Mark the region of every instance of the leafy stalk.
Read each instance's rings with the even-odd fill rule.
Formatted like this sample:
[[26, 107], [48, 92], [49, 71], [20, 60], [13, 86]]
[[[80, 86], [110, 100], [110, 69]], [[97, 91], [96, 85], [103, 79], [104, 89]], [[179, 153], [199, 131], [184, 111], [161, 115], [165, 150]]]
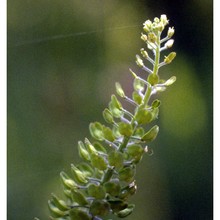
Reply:
[[101, 220], [113, 214], [120, 218], [124, 218], [132, 213], [135, 206], [134, 204], [129, 204], [129, 197], [133, 195], [136, 191], [137, 187], [135, 179], [136, 168], [145, 153], [152, 154], [149, 143], [156, 139], [159, 130], [159, 126], [155, 125], [150, 128], [150, 124], [158, 118], [160, 102], [158, 99], [151, 100], [152, 97], [159, 92], [165, 91], [166, 87], [174, 83], [176, 79], [174, 76], [167, 80], [161, 79], [158, 73], [161, 67], [172, 62], [177, 53], [172, 52], [166, 56], [161, 63], [161, 52], [172, 47], [174, 41], [170, 38], [174, 35], [174, 28], [169, 28], [166, 37], [161, 40], [161, 35], [168, 23], [166, 15], [161, 15], [160, 18], [154, 18], [153, 22], [148, 20], [143, 24], [145, 33], [141, 35], [141, 39], [146, 43], [149, 53], [142, 48], [141, 53], [142, 57], [153, 66], [152, 68], [145, 66], [144, 62], [140, 56], [136, 54], [136, 62], [139, 67], [147, 73], [146, 78], [142, 78], [131, 70], [130, 71], [134, 78], [133, 85], [134, 89], [132, 99], [126, 96], [120, 84], [116, 82], [116, 91], [119, 97], [133, 106], [132, 113], [125, 109], [122, 104], [116, 96], [112, 95], [108, 107], [103, 112], [103, 116], [109, 126], [96, 122], [89, 124], [90, 133], [94, 141], [87, 139], [78, 142], [78, 147], [79, 155], [82, 159], [82, 163], [75, 165], [71, 165], [72, 176], [71, 177], [64, 172], [60, 173], [63, 186], [63, 190], [66, 200], [59, 199], [56, 195], [52, 194], [52, 198], [48, 202], [49, 209], [51, 213], [51, 219], [64, 220]]

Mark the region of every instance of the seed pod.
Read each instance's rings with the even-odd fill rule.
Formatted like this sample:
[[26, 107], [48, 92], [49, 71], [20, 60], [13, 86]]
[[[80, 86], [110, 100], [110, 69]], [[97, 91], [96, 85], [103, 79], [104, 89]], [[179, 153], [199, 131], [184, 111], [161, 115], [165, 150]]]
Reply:
[[104, 109], [103, 113], [103, 117], [107, 123], [113, 124], [112, 123], [114, 122], [112, 113], [108, 110], [110, 109], [105, 108], [107, 109]]
[[153, 101], [151, 105], [153, 109], [154, 108], [158, 108], [159, 107], [161, 103], [160, 100], [157, 99]]
[[171, 78], [167, 80], [164, 84], [167, 86], [169, 86], [173, 84], [176, 80], [176, 78], [177, 77], [173, 76]]
[[104, 216], [108, 215], [110, 211], [110, 207], [109, 203], [103, 200], [94, 200], [91, 205], [90, 208], [90, 213], [94, 216]]
[[78, 148], [79, 156], [83, 159], [87, 161], [91, 160], [90, 159], [89, 153], [88, 152], [85, 147], [85, 146], [82, 141], [79, 141], [78, 144]]
[[54, 194], [52, 194], [52, 201], [55, 205], [56, 207], [62, 211], [66, 211], [70, 209], [67, 205], [65, 201], [61, 200]]
[[65, 212], [60, 210], [60, 209], [56, 207], [56, 206], [53, 202], [49, 200], [48, 202], [48, 206], [51, 213], [54, 217], [63, 217], [65, 214]]
[[116, 139], [115, 138], [112, 131], [109, 127], [103, 126], [103, 134], [105, 139], [111, 142], [112, 142]]
[[87, 163], [81, 163], [76, 166], [80, 171], [82, 171], [86, 178], [87, 177], [91, 177], [94, 173], [94, 171], [92, 167]]
[[117, 213], [117, 216], [120, 218], [124, 218], [131, 214], [132, 213], [134, 208], [135, 208], [135, 205], [133, 204], [129, 204], [127, 208]]
[[111, 98], [111, 100], [109, 104], [109, 108], [111, 112], [114, 117], [119, 118], [122, 116], [123, 116], [122, 107], [121, 103], [119, 102], [115, 95], [112, 95]]
[[155, 74], [150, 74], [148, 77], [147, 81], [152, 85], [154, 85], [158, 83], [159, 81], [159, 76]]
[[87, 202], [86, 198], [83, 194], [83, 193], [78, 190], [74, 189], [70, 192], [72, 192], [72, 197], [74, 201], [74, 202], [78, 203], [78, 204], [83, 206], [88, 204], [88, 200]]
[[124, 167], [126, 168], [122, 168], [119, 172], [118, 174], [119, 178], [120, 181], [124, 181], [128, 183], [132, 182], [134, 178], [135, 172], [135, 168], [129, 167]]
[[87, 188], [89, 196], [91, 196], [97, 199], [104, 199], [106, 194], [105, 189], [102, 187], [104, 186], [98, 185], [92, 183], [88, 185], [88, 190]]
[[175, 52], [171, 52], [168, 56], [165, 56], [164, 62], [168, 64], [169, 64], [173, 61], [176, 56], [176, 53]]
[[128, 137], [132, 135], [133, 131], [132, 125], [124, 122], [120, 122], [119, 124], [118, 122], [119, 133], [120, 131], [121, 135], [123, 135]]
[[106, 170], [107, 168], [107, 164], [104, 158], [100, 155], [96, 153], [97, 154], [91, 154], [91, 162], [92, 166], [93, 166], [100, 170]]
[[135, 78], [133, 84], [134, 89], [139, 92], [139, 91], [142, 92], [144, 91], [145, 87], [145, 86], [144, 82], [137, 78]]
[[121, 187], [119, 181], [116, 181], [112, 180], [110, 181], [105, 183], [104, 186], [105, 189], [108, 194], [110, 194], [110, 195], [115, 197], [118, 196], [121, 190]]
[[88, 182], [86, 177], [84, 173], [77, 168], [77, 167], [72, 164], [71, 165], [71, 170], [73, 174], [75, 180], [80, 183], [83, 184], [87, 183]]
[[102, 141], [104, 138], [103, 132], [103, 128], [102, 124], [98, 122], [93, 122], [95, 123], [90, 123], [89, 128], [91, 136], [97, 140], [98, 140]]
[[69, 213], [71, 220], [92, 220], [92, 217], [88, 214], [86, 210], [83, 210], [78, 208], [75, 208], [71, 209]]
[[116, 82], [115, 87], [116, 85], [116, 91], [119, 96], [123, 98], [125, 97], [124, 91], [123, 90], [120, 84], [121, 83]]
[[153, 141], [157, 136], [157, 135], [159, 131], [159, 126], [156, 125], [154, 126], [141, 138], [143, 140], [141, 141], [149, 142]]
[[128, 204], [124, 201], [120, 199], [116, 198], [108, 200], [109, 203], [113, 212], [116, 213], [122, 210], [123, 210], [128, 207]]
[[148, 109], [144, 108], [139, 108], [135, 115], [135, 118], [139, 125], [140, 124], [146, 124], [151, 122], [153, 118], [151, 113]]
[[123, 153], [122, 153], [118, 151], [114, 151], [110, 152], [108, 157], [109, 165], [117, 168], [121, 168], [123, 165], [124, 158], [123, 157]]
[[143, 155], [144, 151], [144, 150], [141, 145], [136, 144], [132, 144], [134, 145], [131, 145], [126, 148], [127, 152], [134, 162], [136, 163], [140, 162], [141, 159]]
[[140, 94], [136, 91], [135, 90], [132, 94], [132, 98], [139, 106], [142, 102], [142, 98]]
[[64, 186], [65, 187], [68, 189], [70, 189], [74, 188], [78, 186], [75, 181], [70, 178], [66, 173], [62, 171], [60, 174], [61, 179]]

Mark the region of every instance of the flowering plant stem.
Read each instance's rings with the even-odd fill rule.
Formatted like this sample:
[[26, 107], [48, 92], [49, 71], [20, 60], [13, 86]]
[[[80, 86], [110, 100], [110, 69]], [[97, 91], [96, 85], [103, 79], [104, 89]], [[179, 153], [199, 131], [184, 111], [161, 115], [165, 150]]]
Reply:
[[161, 15], [160, 18], [155, 17], [153, 21], [148, 20], [143, 24], [144, 34], [142, 33], [141, 38], [146, 44], [150, 55], [143, 48], [140, 50], [142, 57], [152, 65], [152, 69], [146, 66], [142, 58], [136, 54], [136, 62], [139, 67], [147, 73], [147, 78], [142, 78], [129, 69], [134, 78], [133, 84], [134, 90], [131, 98], [126, 96], [120, 84], [116, 82], [116, 91], [119, 97], [133, 106], [133, 111], [131, 112], [125, 109], [122, 104], [116, 96], [112, 95], [108, 107], [103, 112], [104, 120], [111, 126], [107, 126], [98, 122], [94, 122], [89, 125], [90, 134], [95, 141], [91, 141], [87, 138], [83, 141], [78, 141], [78, 150], [83, 162], [77, 165], [71, 164], [72, 178], [64, 172], [60, 173], [64, 194], [66, 199], [62, 200], [53, 194], [51, 199], [47, 202], [51, 213], [50, 219], [65, 220], [99, 220], [106, 219], [113, 214], [120, 218], [125, 218], [133, 212], [135, 205], [129, 203], [129, 197], [133, 195], [136, 191], [137, 187], [135, 179], [136, 168], [145, 153], [152, 155], [152, 149], [150, 142], [154, 141], [159, 131], [159, 126], [155, 125], [149, 128], [150, 124], [158, 118], [160, 102], [158, 99], [150, 100], [155, 94], [165, 91], [167, 87], [175, 82], [176, 77], [174, 76], [167, 80], [161, 79], [158, 73], [159, 68], [165, 65], [170, 64], [177, 54], [173, 51], [160, 62], [161, 52], [172, 47], [174, 40], [170, 38], [174, 35], [174, 28], [169, 28], [166, 37], [161, 40], [161, 35], [168, 23], [167, 15]]

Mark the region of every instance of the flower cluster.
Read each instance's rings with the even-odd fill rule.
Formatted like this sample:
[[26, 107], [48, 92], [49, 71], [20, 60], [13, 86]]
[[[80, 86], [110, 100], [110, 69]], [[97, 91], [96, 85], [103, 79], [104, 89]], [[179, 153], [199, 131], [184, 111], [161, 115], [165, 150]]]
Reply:
[[[129, 203], [129, 197], [133, 195], [136, 191], [137, 187], [135, 179], [136, 167], [141, 160], [144, 154], [152, 154], [152, 150], [149, 144], [157, 137], [159, 130], [159, 125], [152, 125], [150, 124], [158, 118], [160, 102], [158, 99], [151, 99], [154, 94], [164, 91], [167, 87], [175, 82], [176, 77], [174, 76], [167, 80], [160, 79], [158, 72], [159, 68], [172, 62], [176, 55], [176, 52], [170, 52], [161, 63], [160, 56], [161, 52], [172, 47], [174, 40], [170, 38], [174, 35], [174, 28], [168, 28], [166, 37], [161, 39], [161, 35], [168, 23], [167, 16], [162, 14], [160, 18], [154, 18], [154, 21], [147, 20], [144, 24], [143, 30], [146, 32], [141, 34], [141, 39], [147, 44], [148, 52], [142, 48], [140, 52], [142, 56], [136, 55], [136, 64], [147, 73], [146, 81], [131, 70], [130, 71], [134, 78], [133, 85], [134, 90], [131, 98], [126, 95], [121, 85], [117, 82], [116, 85], [116, 92], [119, 98], [112, 94], [108, 107], [103, 112], [103, 117], [106, 123], [94, 122], [89, 125], [91, 140], [87, 138], [83, 141], [78, 141], [78, 149], [79, 155], [82, 159], [81, 163], [76, 165], [72, 164], [71, 168], [72, 174], [71, 176], [62, 171], [60, 174], [63, 186], [63, 191], [66, 198], [65, 202], [52, 193], [52, 197], [48, 202], [49, 208], [51, 212], [51, 219], [68, 220], [99, 220], [111, 214], [123, 218], [131, 214], [135, 206]], [[124, 108], [120, 99], [129, 102], [133, 107], [133, 111], [129, 111]], [[143, 58], [152, 65], [152, 69], [145, 66]]]

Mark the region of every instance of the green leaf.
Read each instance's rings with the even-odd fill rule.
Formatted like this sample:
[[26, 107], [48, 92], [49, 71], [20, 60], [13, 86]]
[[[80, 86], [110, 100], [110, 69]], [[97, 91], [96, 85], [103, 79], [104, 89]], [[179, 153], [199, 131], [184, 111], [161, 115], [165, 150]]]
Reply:
[[117, 168], [121, 168], [123, 165], [124, 158], [123, 157], [123, 153], [122, 153], [118, 151], [114, 151], [110, 152], [108, 157], [109, 165]]
[[149, 142], [153, 141], [157, 136], [157, 135], [159, 131], [159, 126], [156, 125], [154, 126], [141, 138], [143, 140], [141, 141]]
[[118, 127], [119, 131], [121, 134], [122, 135], [127, 136], [128, 137], [132, 135], [133, 131], [132, 125], [128, 123], [123, 122], [119, 122], [121, 123], [118, 123]]
[[102, 124], [98, 122], [93, 122], [95, 123], [90, 123], [89, 128], [91, 136], [96, 139], [102, 141], [104, 139], [103, 134], [103, 126]]

